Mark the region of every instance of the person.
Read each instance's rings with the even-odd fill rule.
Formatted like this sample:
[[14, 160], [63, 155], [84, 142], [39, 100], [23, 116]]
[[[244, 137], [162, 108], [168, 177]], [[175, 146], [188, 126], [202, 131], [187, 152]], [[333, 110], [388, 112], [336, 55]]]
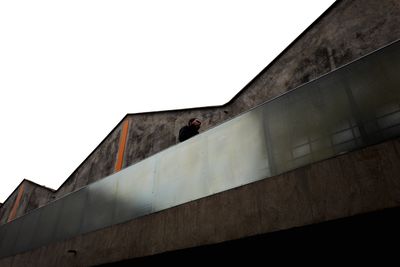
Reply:
[[200, 133], [198, 131], [201, 125], [201, 124], [200, 120], [196, 118], [193, 118], [188, 121], [188, 125], [182, 127], [179, 132], [179, 142], [182, 142]]

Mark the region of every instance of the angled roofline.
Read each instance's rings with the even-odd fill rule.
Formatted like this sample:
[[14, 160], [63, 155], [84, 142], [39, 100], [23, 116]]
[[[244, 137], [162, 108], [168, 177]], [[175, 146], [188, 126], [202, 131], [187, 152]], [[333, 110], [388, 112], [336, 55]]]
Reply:
[[244, 86], [236, 95], [223, 105], [209, 106], [169, 110], [151, 111], [147, 112], [131, 113], [127, 113], [117, 124], [109, 133], [94, 149], [78, 166], [66, 179], [58, 188], [56, 192], [61, 189], [78, 170], [93, 154], [124, 121], [128, 116], [139, 115], [147, 115], [154, 114], [190, 111], [210, 109], [222, 108], [226, 107], [230, 105], [246, 90], [265, 72], [274, 64], [291, 48], [308, 32], [318, 23], [333, 9], [344, 0], [337, 0], [329, 7], [312, 23], [294, 40], [273, 60], [259, 73]]
[[4, 205], [11, 197], [19, 188], [24, 182], [27, 182], [32, 184], [37, 187], [39, 187], [43, 189], [47, 190], [53, 193], [57, 191], [56, 190], [39, 184], [28, 179], [26, 179], [24, 178], [6, 199], [3, 203], [0, 203], [2, 205]]

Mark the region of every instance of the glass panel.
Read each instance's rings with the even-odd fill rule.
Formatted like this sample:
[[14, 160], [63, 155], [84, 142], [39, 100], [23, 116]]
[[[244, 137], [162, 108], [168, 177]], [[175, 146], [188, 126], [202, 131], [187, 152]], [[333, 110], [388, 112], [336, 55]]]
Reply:
[[56, 230], [55, 239], [60, 240], [79, 234], [82, 222], [84, 208], [86, 204], [87, 188], [82, 189], [69, 195], [59, 200], [62, 201], [62, 206], [57, 225]]
[[16, 251], [14, 252], [22, 252], [28, 250], [32, 248], [32, 241], [40, 214], [40, 210], [33, 210], [33, 211], [29, 213], [22, 217], [23, 219], [19, 233], [14, 250]]
[[14, 254], [16, 250], [14, 248], [16, 243], [16, 239], [18, 238], [19, 231], [22, 221], [21, 217], [11, 222], [1, 226], [3, 228], [4, 226], [5, 230], [4, 231], [0, 249], [0, 257], [8, 256]]
[[379, 118], [377, 118], [378, 122], [378, 126], [379, 125], [381, 129], [390, 128], [388, 127], [396, 126], [400, 124], [400, 110], [395, 112], [387, 114]]
[[397, 72], [400, 68], [400, 42], [359, 60], [249, 111], [180, 144], [172, 147], [104, 179], [90, 185], [61, 199], [0, 227], [0, 255], [5, 256], [76, 235], [94, 230], [168, 208], [242, 185], [340, 154], [391, 138], [400, 136], [400, 76]]
[[81, 232], [84, 233], [108, 226], [112, 224], [113, 217], [114, 213], [116, 196], [117, 184], [117, 179], [114, 179], [120, 174], [116, 174], [108, 177], [95, 183], [91, 184], [85, 188], [88, 195], [86, 204], [84, 208], [82, 228], [81, 227]]
[[354, 137], [353, 133], [351, 129], [347, 129], [336, 133], [332, 135], [332, 141], [334, 145], [343, 143], [351, 140], [355, 138]]
[[208, 194], [207, 175], [206, 145], [203, 135], [199, 135], [184, 142], [179, 145], [161, 152], [157, 156], [157, 163], [154, 193], [155, 193], [153, 207], [154, 211], [157, 211], [187, 202], [204, 196]]
[[[370, 55], [364, 59], [355, 62], [348, 67], [342, 70], [345, 79], [349, 89], [350, 94], [353, 98], [353, 105], [358, 116], [359, 121], [363, 123], [360, 134], [364, 134], [369, 143], [374, 143], [382, 141], [382, 139], [390, 137], [400, 133], [397, 126], [400, 122], [400, 96], [399, 92], [400, 76], [397, 71], [400, 67], [400, 61], [399, 44], [397, 43]], [[392, 126], [397, 129], [391, 129]], [[386, 132], [390, 132], [387, 136]]]
[[209, 168], [208, 175], [210, 189], [210, 193], [216, 193], [258, 180], [269, 176], [270, 173], [262, 113], [262, 109], [256, 109], [209, 131], [207, 135], [207, 155]]
[[[6, 234], [6, 230], [9, 224], [6, 223], [6, 224], [1, 225], [0, 228], [0, 248], [1, 249], [5, 234]], [[0, 250], [0, 254], [1, 254], [1, 250]]]
[[299, 158], [307, 155], [310, 154], [311, 150], [310, 149], [310, 144], [305, 144], [293, 149], [293, 157], [295, 158]]
[[152, 211], [153, 192], [156, 157], [152, 157], [147, 160], [142, 161], [135, 165], [135, 168], [127, 168], [119, 172], [117, 189], [116, 208], [114, 223], [123, 222], [128, 220], [134, 218], [148, 214]]
[[38, 210], [40, 214], [35, 228], [35, 232], [31, 241], [32, 247], [38, 247], [54, 241], [55, 240], [54, 235], [56, 226], [58, 221], [58, 217], [62, 207], [62, 201], [58, 200], [50, 203], [44, 207]]

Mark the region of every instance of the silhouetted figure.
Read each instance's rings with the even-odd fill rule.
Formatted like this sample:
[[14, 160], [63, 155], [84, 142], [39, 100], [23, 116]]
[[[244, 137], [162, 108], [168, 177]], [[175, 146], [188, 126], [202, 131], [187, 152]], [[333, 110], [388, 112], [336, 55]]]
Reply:
[[179, 132], [179, 142], [182, 142], [200, 133], [198, 131], [201, 125], [201, 121], [196, 118], [193, 118], [188, 121], [188, 125], [181, 128]]

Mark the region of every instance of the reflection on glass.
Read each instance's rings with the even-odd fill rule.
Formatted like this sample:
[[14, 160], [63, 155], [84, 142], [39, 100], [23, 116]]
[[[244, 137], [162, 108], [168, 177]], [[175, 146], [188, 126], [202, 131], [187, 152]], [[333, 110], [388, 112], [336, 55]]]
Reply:
[[155, 212], [288, 171], [301, 166], [395, 137], [400, 136], [400, 76], [397, 72], [400, 68], [400, 43], [396, 43], [288, 93], [207, 131], [187, 141], [174, 146], [119, 172], [0, 227], [0, 256], [4, 257], [19, 252], [35, 248], [45, 244], [119, 223]]

